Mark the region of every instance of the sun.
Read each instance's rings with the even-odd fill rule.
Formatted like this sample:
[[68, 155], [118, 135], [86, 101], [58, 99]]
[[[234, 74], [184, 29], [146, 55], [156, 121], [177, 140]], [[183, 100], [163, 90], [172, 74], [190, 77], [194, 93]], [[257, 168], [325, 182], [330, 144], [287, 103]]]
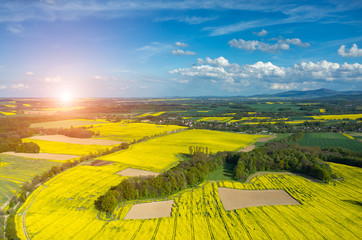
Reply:
[[66, 92], [62, 94], [61, 97], [61, 101], [65, 103], [68, 103], [72, 101], [72, 98], [70, 94]]

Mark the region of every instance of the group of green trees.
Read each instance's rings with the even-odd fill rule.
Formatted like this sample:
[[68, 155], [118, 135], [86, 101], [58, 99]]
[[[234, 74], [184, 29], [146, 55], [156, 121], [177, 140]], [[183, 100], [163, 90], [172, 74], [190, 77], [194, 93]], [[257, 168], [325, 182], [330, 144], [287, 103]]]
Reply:
[[236, 166], [234, 170], [236, 179], [243, 181], [250, 175], [258, 171], [285, 170], [298, 173], [302, 173], [307, 175], [312, 176], [325, 182], [329, 182], [332, 178], [332, 171], [328, 164], [319, 158], [319, 154], [314, 153], [309, 147], [301, 147], [297, 145], [292, 145], [278, 142], [274, 142], [263, 147], [248, 153], [228, 153], [226, 161], [228, 163], [235, 164]]
[[179, 191], [202, 182], [208, 174], [224, 164], [224, 159], [221, 152], [215, 155], [211, 155], [209, 148], [197, 147], [190, 147], [190, 159], [181, 162], [176, 166], [166, 171], [155, 177], [148, 176], [138, 177], [134, 177], [126, 179], [116, 186], [112, 187], [106, 194], [99, 197], [95, 202], [96, 209], [107, 212], [111, 212], [120, 201], [125, 201], [137, 199], [163, 197]]

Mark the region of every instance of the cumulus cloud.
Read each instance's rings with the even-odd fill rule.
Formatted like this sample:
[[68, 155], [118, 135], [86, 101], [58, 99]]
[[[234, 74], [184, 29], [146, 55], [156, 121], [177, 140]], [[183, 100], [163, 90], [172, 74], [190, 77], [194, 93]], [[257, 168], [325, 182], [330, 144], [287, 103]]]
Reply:
[[357, 45], [354, 43], [352, 47], [348, 50], [346, 52], [346, 45], [341, 45], [341, 46], [338, 50], [338, 54], [344, 57], [361, 57], [362, 55], [362, 49], [359, 49]]
[[14, 89], [19, 89], [20, 90], [28, 88], [28, 86], [22, 83], [17, 83], [19, 84], [14, 84], [10, 87]]
[[0, 85], [0, 90], [5, 89], [8, 87], [4, 85]]
[[188, 50], [185, 51], [180, 49], [176, 49], [178, 50], [172, 50], [172, 54], [175, 55], [179, 56], [186, 55], [196, 55], [196, 53]]
[[35, 73], [33, 72], [26, 72], [25, 75], [28, 76], [35, 76]]
[[235, 63], [231, 63], [223, 57], [213, 59], [209, 58], [203, 59], [197, 59], [197, 64], [189, 68], [180, 68], [169, 71], [170, 74], [177, 74], [182, 76], [182, 79], [186, 79], [191, 81], [205, 80], [215, 84], [216, 83], [227, 89], [240, 88], [248, 86], [261, 87], [268, 87], [275, 90], [280, 89], [285, 90], [297, 88], [301, 86], [307, 87], [309, 82], [314, 84], [323, 82], [325, 83], [333, 81], [362, 81], [362, 65], [358, 63], [350, 64], [346, 63], [342, 64], [334, 63], [326, 61], [314, 62], [302, 62], [291, 67], [283, 67], [275, 65], [270, 62], [263, 62], [259, 61], [254, 64], [250, 64], [240, 65]]
[[301, 47], [308, 47], [311, 45], [308, 43], [303, 42], [298, 38], [294, 38], [292, 39], [282, 39], [278, 40], [278, 43], [281, 44], [288, 44], [295, 45]]
[[257, 40], [252, 40], [246, 41], [242, 39], [236, 40], [237, 39], [232, 39], [234, 40], [229, 41], [229, 45], [236, 48], [251, 51], [259, 50], [263, 52], [274, 52], [280, 50], [287, 50], [289, 49], [289, 45], [285, 43], [279, 43], [279, 42], [272, 45], [267, 43], [261, 42]]
[[252, 33], [258, 36], [265, 36], [269, 33], [265, 30], [263, 29], [259, 32], [254, 32]]
[[259, 50], [263, 52], [274, 52], [282, 50], [286, 50], [290, 49], [290, 45], [295, 45], [301, 47], [307, 47], [311, 44], [302, 42], [299, 38], [294, 38], [292, 39], [279, 39], [275, 44], [271, 44], [263, 42], [256, 40], [247, 40], [239, 39], [240, 40], [232, 39], [232, 40], [228, 42], [230, 46], [230, 47], [234, 47], [240, 49], [251, 51]]
[[59, 76], [48, 76], [50, 77], [45, 77], [42, 81], [45, 83], [58, 83], [62, 82], [62, 78]]
[[174, 45], [177, 47], [188, 47], [188, 44], [180, 42], [176, 42]]

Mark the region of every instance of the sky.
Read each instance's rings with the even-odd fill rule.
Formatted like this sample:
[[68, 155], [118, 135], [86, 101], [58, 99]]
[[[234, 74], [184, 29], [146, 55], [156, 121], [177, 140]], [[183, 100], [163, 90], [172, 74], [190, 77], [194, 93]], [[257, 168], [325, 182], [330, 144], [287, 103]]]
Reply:
[[126, 1], [104, 0], [69, 1], [65, 0], [0, 0], [0, 97], [150, 97], [193, 96], [248, 96], [256, 94], [271, 94], [284, 91], [326, 88], [337, 90], [362, 90], [362, 0], [301, 1], [263, 0], [258, 1], [228, 0], [145, 1], [141, 0]]

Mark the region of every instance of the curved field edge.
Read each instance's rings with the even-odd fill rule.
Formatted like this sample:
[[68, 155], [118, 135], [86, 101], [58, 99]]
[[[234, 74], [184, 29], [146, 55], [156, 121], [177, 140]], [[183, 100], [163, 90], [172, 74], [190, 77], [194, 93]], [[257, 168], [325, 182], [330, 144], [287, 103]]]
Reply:
[[151, 139], [147, 141], [132, 145], [131, 145], [129, 149], [121, 151], [98, 158], [105, 161], [113, 161], [129, 165], [136, 168], [158, 172], [169, 169], [180, 161], [176, 154], [182, 153], [186, 154], [189, 153], [189, 147], [192, 146], [208, 147], [212, 152], [225, 151], [231, 151], [242, 148], [253, 143], [259, 139], [267, 136], [263, 135], [254, 135], [233, 133], [208, 130], [187, 130]]
[[[254, 177], [250, 183], [242, 183], [230, 181], [205, 182], [196, 188], [186, 190], [169, 198], [175, 200], [171, 216], [166, 218], [143, 220], [122, 220], [129, 209], [135, 202], [129, 202], [118, 207], [114, 213], [113, 221], [102, 221], [97, 218], [97, 213], [92, 206], [82, 210], [77, 210], [77, 206], [60, 204], [56, 206], [57, 197], [45, 199], [51, 192], [50, 185], [62, 183], [64, 187], [64, 181], [58, 175], [55, 180], [60, 182], [47, 182], [48, 187], [39, 193], [38, 190], [32, 194], [16, 215], [16, 225], [20, 239], [27, 239], [21, 232], [21, 214], [32, 200], [36, 198], [28, 210], [25, 221], [28, 232], [31, 239], [131, 239], [189, 239], [193, 238], [204, 239], [238, 239], [242, 238], [251, 239], [269, 238], [274, 239], [284, 238], [289, 239], [309, 239], [312, 235], [314, 239], [359, 239], [362, 233], [361, 224], [360, 200], [362, 196], [362, 192], [360, 188], [362, 181], [362, 170], [359, 168], [331, 163], [332, 169], [342, 175], [344, 181], [337, 181], [325, 184], [311, 182], [299, 176], [270, 174]], [[253, 190], [272, 189], [284, 189], [302, 205], [253, 207], [231, 211], [224, 211], [217, 192], [218, 187]], [[71, 173], [71, 169], [63, 174]], [[80, 207], [84, 203], [80, 202]]]

